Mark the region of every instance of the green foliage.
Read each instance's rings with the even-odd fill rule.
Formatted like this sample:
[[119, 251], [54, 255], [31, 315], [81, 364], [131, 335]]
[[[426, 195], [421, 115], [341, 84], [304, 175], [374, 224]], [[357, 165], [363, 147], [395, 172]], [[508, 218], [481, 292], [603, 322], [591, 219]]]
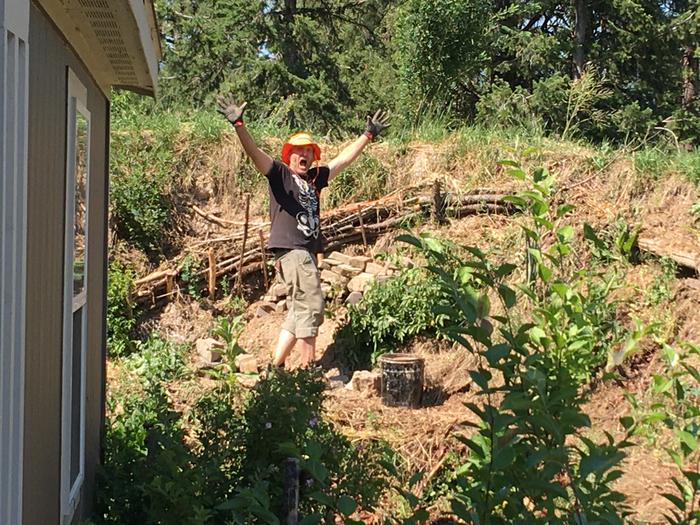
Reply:
[[[300, 514], [311, 523], [333, 523], [336, 510], [346, 517], [346, 523], [356, 523], [347, 518], [355, 508], [372, 509], [387, 486], [386, 473], [381, 465], [381, 458], [384, 453], [382, 445], [370, 443], [356, 447], [322, 418], [322, 403], [325, 384], [314, 371], [299, 370], [288, 373], [277, 373], [259, 384], [245, 410], [246, 430], [244, 437], [246, 448], [243, 475], [265, 487], [266, 500], [270, 509], [278, 510], [281, 502], [282, 488], [279, 470], [284, 459], [291, 457], [299, 459], [302, 472], [300, 492]], [[234, 509], [234, 524], [267, 523], [243, 504], [248, 500], [241, 495], [227, 505]]]
[[590, 242], [591, 251], [596, 259], [604, 263], [628, 261], [632, 258], [633, 252], [638, 236], [640, 227], [632, 228], [622, 218], [618, 217], [615, 222], [610, 225], [600, 232], [596, 232], [589, 224], [585, 223], [583, 230], [584, 238]]
[[131, 294], [133, 289], [134, 273], [116, 261], [110, 261], [108, 271], [107, 294], [107, 352], [110, 357], [117, 357], [129, 353], [133, 348], [133, 339], [136, 320], [131, 301]]
[[[434, 252], [423, 238], [404, 238], [442, 262], [442, 268], [453, 262], [453, 272], [433, 267], [447, 293], [453, 296], [453, 306], [439, 309], [448, 315], [443, 332], [481, 357], [478, 368], [470, 372], [480, 402], [466, 405], [479, 418], [475, 435], [457, 437], [471, 450], [470, 458], [461, 468], [451, 509], [455, 514], [469, 523], [495, 524], [526, 523], [623, 523], [622, 495], [611, 488], [612, 482], [620, 476], [619, 464], [624, 457], [622, 449], [630, 444], [626, 440], [617, 444], [609, 434], [601, 444], [584, 437], [583, 430], [591, 424], [582, 409], [586, 396], [564, 362], [563, 355], [568, 351], [575, 351], [576, 341], [558, 341], [559, 336], [574, 328], [567, 317], [550, 320], [548, 324], [533, 323], [517, 324], [511, 313], [518, 303], [518, 294], [505, 280], [515, 268], [512, 264], [492, 265], [477, 248], [467, 248], [471, 256], [465, 260], [453, 260], [450, 252]], [[498, 299], [505, 311], [502, 315], [492, 315], [484, 306], [488, 292]], [[524, 295], [542, 309], [548, 306], [549, 292], [539, 301], [527, 289]], [[562, 283], [550, 283], [555, 289]]]
[[224, 351], [229, 373], [236, 372], [235, 359], [240, 354], [244, 353], [244, 349], [238, 343], [239, 338], [244, 328], [243, 319], [243, 315], [239, 315], [232, 318], [226, 316], [222, 316], [215, 319], [215, 324], [211, 331], [211, 336], [221, 338], [225, 342]]
[[179, 414], [173, 412], [169, 405], [165, 382], [181, 376], [184, 370], [183, 352], [155, 335], [138, 345], [137, 351], [120, 361], [131, 381], [126, 381], [115, 391], [111, 391], [107, 401], [109, 417], [106, 423], [104, 438], [104, 461], [98, 476], [99, 488], [95, 520], [99, 523], [156, 523], [171, 522], [177, 516], [178, 522], [191, 525], [204, 522], [210, 515], [203, 509], [198, 492], [197, 472], [181, 468], [190, 457], [183, 441], [184, 435]]
[[325, 206], [331, 208], [352, 202], [359, 202], [365, 200], [377, 199], [387, 193], [387, 171], [377, 158], [368, 154], [364, 154], [333, 180], [327, 193]]
[[493, 27], [491, 16], [493, 9], [489, 2], [471, 2], [464, 0], [409, 0], [402, 5], [397, 22], [396, 37], [398, 41], [399, 58], [402, 86], [405, 92], [403, 103], [415, 113], [419, 113], [427, 108], [438, 109], [450, 109], [463, 116], [474, 103], [474, 82], [487, 62], [487, 48]]
[[347, 322], [339, 331], [338, 336], [347, 348], [346, 356], [355, 367], [365, 367], [374, 363], [383, 353], [396, 351], [398, 346], [419, 334], [434, 334], [442, 321], [442, 317], [434, 315], [433, 308], [441, 299], [441, 290], [435, 278], [420, 268], [405, 269], [388, 280], [372, 285], [359, 303], [348, 307]]
[[672, 287], [672, 283], [677, 271], [677, 264], [671, 259], [663, 256], [660, 260], [660, 271], [655, 275], [654, 279], [645, 292], [644, 298], [646, 303], [651, 306], [657, 306], [670, 299], [673, 293]]
[[[700, 369], [697, 365], [700, 354], [700, 347], [692, 344], [684, 344], [677, 348], [664, 344], [662, 351], [667, 368], [662, 373], [653, 375], [650, 389], [654, 400], [641, 420], [640, 433], [659, 426], [673, 431], [673, 445], [665, 449], [680, 470], [680, 476], [673, 479], [676, 489], [674, 493], [663, 494], [674, 506], [665, 516], [668, 523], [674, 525], [692, 525], [700, 521]], [[638, 408], [639, 404], [633, 393], [628, 396], [634, 406]]]
[[314, 128], [318, 132], [335, 131], [345, 126], [357, 127], [371, 107], [388, 98], [386, 88], [392, 85], [392, 65], [383, 35], [386, 31], [384, 20], [389, 4], [381, 0], [371, 0], [351, 7], [340, 1], [322, 2], [272, 1], [254, 1], [238, 0], [224, 4], [211, 0], [193, 3], [186, 0], [162, 0], [156, 3], [163, 36], [164, 61], [162, 86], [163, 104], [167, 107], [211, 105], [214, 93], [231, 90], [242, 100], [249, 101], [249, 120], [269, 120], [274, 126]]
[[131, 243], [144, 252], [154, 257], [159, 254], [162, 243], [162, 234], [169, 228], [172, 214], [172, 207], [164, 191], [162, 178], [156, 175], [137, 170], [121, 176], [114, 177], [110, 188], [111, 210], [111, 220], [115, 231], [119, 237]]
[[[619, 467], [633, 431], [632, 421], [622, 420], [627, 436], [618, 443], [608, 433], [600, 443], [589, 438], [584, 431], [592, 424], [582, 408], [588, 397], [581, 385], [600, 364], [601, 351], [596, 342], [609, 327], [612, 311], [606, 301], [609, 287], [595, 293], [565, 279], [565, 259], [571, 252], [570, 241], [574, 232], [572, 226], [555, 226], [555, 219], [563, 218], [572, 208], [564, 204], [550, 211], [553, 180], [544, 169], [535, 169], [530, 177], [515, 163], [508, 162], [512, 175], [529, 181], [530, 188], [510, 200], [526, 214], [523, 229], [528, 240], [536, 278], [518, 291], [507, 280], [517, 266], [507, 263], [493, 265], [477, 247], [465, 247], [467, 258], [460, 257], [455, 250], [444, 250], [433, 238], [404, 236], [403, 240], [417, 247], [432, 262], [429, 266], [449, 300], [435, 309], [445, 317], [440, 331], [480, 356], [478, 367], [470, 373], [479, 402], [465, 404], [478, 418], [473, 436], [456, 436], [471, 450], [469, 460], [460, 467], [451, 510], [467, 523], [494, 524], [527, 523], [568, 524], [600, 523], [621, 525], [628, 512], [622, 495], [611, 487], [622, 473]], [[525, 309], [532, 312], [532, 322], [520, 323], [514, 313], [519, 301], [525, 301]], [[500, 310], [492, 314], [489, 297], [498, 299]], [[553, 239], [546, 249], [541, 248], [544, 234]]]
[[202, 261], [192, 254], [187, 254], [180, 263], [179, 270], [179, 274], [180, 280], [183, 284], [186, 293], [196, 299], [202, 299], [202, 293], [204, 285], [204, 278], [201, 273], [203, 266]]
[[380, 444], [353, 445], [323, 418], [322, 394], [326, 384], [313, 372], [304, 370], [282, 374], [274, 374], [262, 380], [249, 398], [225, 382], [201, 396], [186, 413], [177, 412], [169, 399], [168, 386], [172, 380], [185, 378], [183, 351], [155, 336], [138, 346], [137, 352], [118, 361], [124, 376], [110, 392], [105, 440], [105, 463], [100, 473], [96, 523], [137, 523], [141, 524], [178, 523], [277, 524], [283, 490], [281, 468], [286, 457], [298, 458], [302, 468], [300, 511], [308, 523], [333, 524], [336, 515], [345, 516], [348, 524], [357, 523], [348, 517], [356, 509], [372, 509], [387, 487], [387, 474], [381, 464], [387, 450]]

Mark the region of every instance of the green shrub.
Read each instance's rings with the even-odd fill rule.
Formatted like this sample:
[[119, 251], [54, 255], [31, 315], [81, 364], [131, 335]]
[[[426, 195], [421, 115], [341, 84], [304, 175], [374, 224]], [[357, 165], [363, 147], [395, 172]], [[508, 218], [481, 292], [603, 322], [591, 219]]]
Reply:
[[331, 208], [352, 202], [357, 202], [365, 200], [376, 199], [386, 194], [387, 174], [386, 168], [373, 156], [366, 154], [361, 156], [345, 170], [338, 175], [332, 182], [327, 194], [327, 202], [325, 206]]
[[372, 510], [387, 487], [387, 472], [381, 467], [384, 448], [378, 444], [354, 445], [323, 418], [323, 395], [325, 383], [316, 372], [301, 369], [286, 373], [276, 373], [259, 383], [246, 407], [244, 416], [246, 427], [244, 434], [245, 450], [242, 473], [245, 481], [235, 497], [222, 507], [232, 511], [233, 523], [244, 525], [254, 523], [272, 523], [264, 519], [270, 512], [279, 515], [283, 492], [280, 469], [285, 458], [298, 458], [301, 469], [299, 514], [311, 523], [336, 524], [335, 515], [342, 514], [346, 524], [359, 523], [348, 518], [356, 508]]
[[104, 436], [104, 462], [98, 474], [97, 510], [95, 518], [98, 523], [115, 524], [139, 523], [144, 524], [167, 523], [199, 524], [205, 522], [210, 514], [200, 502], [198, 471], [186, 467], [194, 459], [185, 445], [181, 416], [171, 408], [164, 383], [181, 376], [184, 369], [183, 352], [157, 336], [153, 336], [146, 341], [138, 344], [136, 352], [120, 361], [130, 380], [111, 388], [107, 399], [108, 415]]
[[117, 235], [153, 258], [162, 253], [164, 236], [169, 228], [172, 220], [172, 206], [164, 187], [165, 183], [162, 177], [143, 171], [142, 167], [133, 171], [112, 177], [110, 189], [111, 221]]
[[133, 289], [134, 273], [116, 261], [111, 261], [108, 270], [107, 295], [107, 352], [110, 357], [117, 357], [129, 353], [133, 348], [133, 338], [136, 321], [131, 301], [131, 294]]
[[374, 362], [384, 353], [395, 351], [399, 345], [420, 334], [434, 334], [442, 321], [442, 317], [434, 315], [433, 310], [443, 297], [440, 287], [434, 276], [419, 268], [406, 269], [384, 282], [373, 285], [358, 304], [348, 306], [347, 322], [340, 330], [338, 336], [347, 348], [346, 354], [351, 364], [357, 367], [365, 367]]
[[225, 381], [198, 399], [185, 414], [172, 408], [168, 386], [173, 380], [185, 378], [184, 351], [154, 336], [139, 345], [135, 353], [119, 361], [126, 378], [109, 391], [105, 443], [105, 460], [99, 474], [96, 520], [97, 524], [230, 523], [243, 525], [262, 524], [279, 524], [283, 488], [282, 463], [287, 458], [297, 458], [301, 464], [300, 513], [310, 523], [334, 524], [336, 516], [344, 516], [346, 524], [358, 523], [349, 517], [356, 508], [371, 510], [388, 486], [387, 472], [380, 466], [386, 451], [382, 444], [354, 445], [324, 419], [322, 406], [325, 384], [316, 372], [305, 370], [272, 375], [261, 381], [248, 398]]
[[[454, 250], [444, 250], [430, 238], [406, 236], [401, 239], [417, 247], [426, 258], [438, 262], [431, 265], [444, 293], [454, 299], [438, 308], [445, 317], [440, 331], [479, 356], [477, 368], [469, 372], [477, 400], [466, 405], [479, 421], [468, 425], [477, 429], [473, 435], [458, 437], [469, 447], [470, 457], [457, 470], [451, 510], [465, 522], [498, 525], [517, 523], [542, 523], [563, 525], [590, 523], [622, 525], [629, 512], [622, 494], [614, 489], [613, 482], [622, 475], [620, 467], [635, 427], [631, 418], [620, 419], [626, 434], [620, 442], [608, 434], [598, 443], [584, 433], [592, 424], [584, 409], [589, 393], [580, 383], [599, 365], [594, 358], [595, 335], [609, 317], [605, 292], [584, 294], [580, 283], [565, 280], [565, 261], [571, 250], [572, 227], [555, 225], [573, 208], [563, 205], [550, 209], [553, 180], [544, 169], [536, 169], [530, 179], [515, 163], [508, 163], [513, 176], [530, 180], [530, 189], [511, 200], [524, 212], [523, 231], [531, 242], [529, 252], [534, 262], [535, 278], [518, 291], [507, 280], [517, 266], [509, 263], [494, 265], [477, 247], [465, 247], [466, 258]], [[516, 313], [519, 302], [525, 302], [524, 311], [533, 312], [532, 321], [522, 322]], [[496, 297], [504, 310], [492, 315], [490, 311], [488, 296]], [[544, 235], [553, 240], [545, 249], [541, 247]]]

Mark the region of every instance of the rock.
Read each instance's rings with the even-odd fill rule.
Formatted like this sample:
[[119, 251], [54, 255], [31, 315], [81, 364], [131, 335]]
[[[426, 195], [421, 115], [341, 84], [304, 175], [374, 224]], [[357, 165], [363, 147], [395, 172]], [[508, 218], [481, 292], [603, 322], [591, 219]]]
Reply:
[[374, 262], [368, 262], [365, 267], [364, 271], [371, 274], [376, 275], [382, 275], [386, 273], [384, 266]]
[[276, 304], [269, 302], [261, 303], [257, 308], [255, 313], [256, 317], [263, 317], [272, 313], [276, 311]]
[[335, 390], [343, 388], [345, 388], [346, 384], [344, 381], [335, 379], [331, 379], [328, 383], [328, 387], [331, 389]]
[[196, 341], [196, 349], [198, 354], [205, 363], [212, 364], [221, 361], [222, 355], [223, 343], [213, 338], [206, 338], [204, 339], [200, 339]]
[[258, 372], [258, 367], [257, 360], [255, 356], [250, 354], [241, 354], [235, 357], [235, 365], [239, 372], [249, 374]]
[[351, 257], [340, 252], [334, 251], [325, 259], [332, 265], [331, 261], [337, 261], [341, 264], [350, 264]]
[[363, 272], [356, 276], [351, 279], [348, 284], [347, 287], [350, 292], [363, 292], [367, 288], [370, 283], [374, 282], [377, 278], [375, 275]]
[[354, 305], [358, 303], [362, 300], [363, 296], [363, 293], [359, 291], [354, 291], [350, 293], [346, 299], [346, 303]]
[[360, 269], [360, 271], [365, 271], [367, 265], [371, 260], [371, 258], [366, 256], [354, 256], [350, 258], [349, 265]]
[[363, 370], [360, 370], [355, 372], [347, 387], [358, 392], [373, 395], [378, 395], [380, 391], [381, 374], [379, 372]]
[[278, 301], [275, 308], [275, 312], [278, 313], [282, 313], [286, 311], [287, 309], [287, 303], [286, 299], [281, 299], [283, 300]]
[[251, 389], [255, 387], [259, 381], [259, 376], [253, 375], [240, 374], [236, 376], [236, 380], [242, 387]]
[[327, 270], [332, 268], [332, 264], [329, 263], [327, 259], [324, 259], [319, 263], [318, 268], [321, 270]]
[[341, 287], [346, 285], [349, 279], [333, 271], [327, 270], [322, 270], [320, 277], [321, 281], [326, 282], [333, 285]]
[[285, 284], [281, 283], [274, 283], [270, 288], [268, 292], [268, 296], [274, 298], [273, 301], [274, 302], [278, 301], [279, 299], [287, 296], [287, 288]]
[[334, 271], [345, 277], [350, 278], [362, 273], [362, 269], [350, 265], [344, 264], [340, 264], [342, 265], [337, 266]]
[[338, 376], [341, 374], [340, 370], [337, 368], [332, 368], [324, 373], [324, 376], [329, 379], [333, 377]]

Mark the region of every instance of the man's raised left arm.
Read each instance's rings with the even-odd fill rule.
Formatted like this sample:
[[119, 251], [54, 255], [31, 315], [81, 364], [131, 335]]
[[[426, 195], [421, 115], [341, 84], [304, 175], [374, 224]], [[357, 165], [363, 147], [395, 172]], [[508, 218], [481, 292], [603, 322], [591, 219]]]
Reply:
[[384, 129], [389, 127], [389, 115], [379, 109], [372, 118], [368, 116], [367, 123], [364, 133], [349, 145], [344, 148], [339, 154], [328, 163], [329, 171], [329, 180], [331, 180], [356, 159], [366, 146]]

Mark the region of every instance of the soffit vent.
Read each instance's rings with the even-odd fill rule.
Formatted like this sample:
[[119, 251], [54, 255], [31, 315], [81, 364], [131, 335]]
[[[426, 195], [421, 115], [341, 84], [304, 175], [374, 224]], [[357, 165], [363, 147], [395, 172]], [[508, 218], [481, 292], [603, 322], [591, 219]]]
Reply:
[[119, 25], [107, 0], [79, 0], [83, 13], [91, 25], [94, 32], [100, 42], [118, 80], [117, 84], [128, 85], [137, 85], [138, 81], [131, 59], [125, 46], [123, 37], [119, 29]]

